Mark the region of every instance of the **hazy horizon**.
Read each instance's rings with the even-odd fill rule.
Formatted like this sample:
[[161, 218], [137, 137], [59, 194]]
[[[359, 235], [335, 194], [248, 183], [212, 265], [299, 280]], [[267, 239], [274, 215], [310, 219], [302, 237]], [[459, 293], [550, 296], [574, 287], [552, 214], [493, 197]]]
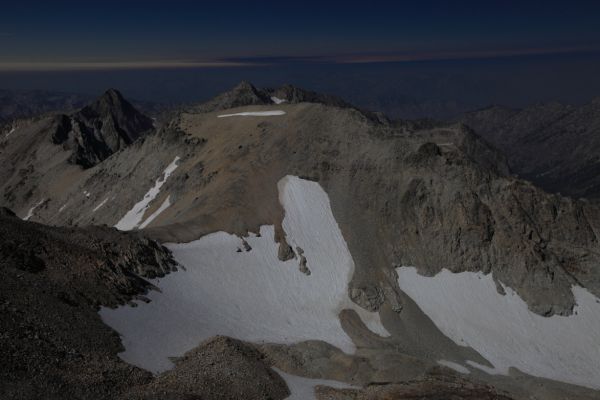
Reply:
[[361, 107], [393, 114], [398, 107], [413, 103], [426, 103], [435, 115], [420, 115], [418, 111], [408, 117], [441, 117], [494, 104], [522, 107], [537, 103], [555, 101], [572, 104], [583, 104], [600, 95], [600, 52], [552, 54], [472, 59], [363, 63], [306, 62], [283, 60], [275, 60], [263, 65], [206, 68], [157, 68], [71, 71], [0, 71], [0, 88], [12, 90], [45, 90], [84, 94], [94, 96], [111, 87], [117, 88], [130, 98], [157, 103], [181, 103], [203, 101], [245, 80], [261, 87], [273, 87], [288, 83], [312, 90], [338, 95]]

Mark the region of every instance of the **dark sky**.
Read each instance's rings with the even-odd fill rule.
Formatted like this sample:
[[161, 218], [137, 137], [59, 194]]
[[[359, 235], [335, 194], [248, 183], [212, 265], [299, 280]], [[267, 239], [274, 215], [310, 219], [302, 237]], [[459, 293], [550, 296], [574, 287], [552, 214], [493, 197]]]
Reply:
[[0, 68], [56, 68], [66, 63], [76, 68], [82, 63], [95, 63], [107, 67], [114, 63], [172, 64], [178, 66], [182, 62], [259, 62], [270, 63], [286, 57], [301, 57], [316, 61], [347, 62], [460, 58], [596, 50], [600, 50], [600, 1], [368, 1], [329, 2], [325, 1], [220, 1], [216, 2], [172, 0], [104, 1], [3, 1], [0, 17]]

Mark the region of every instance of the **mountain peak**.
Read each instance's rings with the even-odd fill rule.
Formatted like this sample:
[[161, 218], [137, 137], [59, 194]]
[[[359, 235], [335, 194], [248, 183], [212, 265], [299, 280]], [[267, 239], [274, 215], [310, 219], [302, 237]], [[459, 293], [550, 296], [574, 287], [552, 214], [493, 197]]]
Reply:
[[105, 116], [110, 114], [115, 115], [119, 114], [134, 115], [140, 114], [131, 103], [130, 104], [118, 90], [111, 88], [90, 104], [82, 109], [80, 113], [90, 116], [94, 115], [99, 116]]
[[319, 93], [314, 91], [307, 90], [288, 84], [286, 84], [278, 88], [268, 91], [270, 95], [284, 100], [290, 103], [297, 103], [306, 102], [319, 103], [332, 106], [344, 108], [356, 108], [339, 97], [332, 95]]
[[110, 156], [117, 151], [127, 146], [140, 137], [145, 135], [153, 129], [153, 121], [139, 111], [121, 95], [117, 89], [109, 89], [95, 101], [69, 116], [63, 116], [58, 120], [56, 131], [53, 135], [53, 143], [58, 144], [65, 144], [74, 151], [69, 161], [87, 168], [91, 167]]
[[258, 91], [256, 87], [251, 83], [245, 80], [243, 80], [231, 90], [236, 91], [244, 91], [248, 90], [249, 91], [256, 92]]
[[113, 88], [109, 88], [99, 99], [102, 100], [116, 104], [124, 102], [127, 102], [123, 96], [118, 90]]
[[268, 94], [263, 91], [258, 89], [247, 81], [242, 81], [230, 90], [219, 95], [205, 103], [202, 104], [197, 107], [197, 111], [202, 112], [209, 112], [251, 105], [264, 105], [272, 103]]

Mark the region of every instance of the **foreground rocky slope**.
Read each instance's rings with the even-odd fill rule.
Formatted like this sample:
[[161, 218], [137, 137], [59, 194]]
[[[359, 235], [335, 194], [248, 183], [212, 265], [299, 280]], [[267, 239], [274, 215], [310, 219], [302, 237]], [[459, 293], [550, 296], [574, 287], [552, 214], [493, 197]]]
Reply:
[[168, 249], [135, 233], [124, 233], [106, 227], [73, 228], [54, 228], [20, 220], [9, 210], [1, 208], [0, 215], [0, 348], [3, 358], [0, 368], [0, 398], [5, 399], [62, 399], [69, 398], [92, 399], [192, 399], [285, 398], [289, 393], [284, 381], [273, 371], [263, 355], [251, 346], [228, 338], [217, 338], [204, 343], [177, 363], [175, 370], [156, 379], [148, 372], [127, 364], [116, 356], [123, 349], [118, 335], [100, 321], [97, 310], [101, 306], [114, 306], [143, 296], [152, 286], [144, 279], [161, 276], [175, 270], [176, 266]]
[[576, 197], [586, 197], [597, 198], [600, 194], [600, 167], [598, 155], [600, 150], [599, 136], [600, 128], [600, 99], [596, 99], [588, 104], [577, 107], [554, 103], [542, 104], [522, 109], [514, 109], [496, 106], [464, 114], [459, 120], [472, 127], [475, 131], [504, 152], [508, 157], [511, 168], [518, 174], [551, 192], [557, 192]]
[[[501, 293], [501, 283], [515, 290], [533, 311], [542, 315], [570, 314], [574, 303], [572, 285], [582, 286], [597, 296], [600, 292], [598, 234], [600, 212], [595, 204], [552, 195], [510, 175], [505, 158], [463, 125], [440, 127], [415, 124], [393, 124], [351, 107], [326, 102], [294, 102], [290, 91], [268, 92], [245, 84], [205, 105], [180, 113], [157, 133], [143, 137], [94, 166], [68, 173], [70, 183], [58, 185], [53, 170], [40, 172], [33, 185], [28, 169], [22, 172], [18, 190], [3, 188], [3, 203], [15, 208], [20, 216], [53, 225], [117, 224], [134, 209], [146, 234], [163, 242], [188, 242], [219, 230], [246, 237], [264, 225], [273, 225], [281, 259], [293, 257], [298, 250], [289, 247], [282, 226], [284, 215], [277, 187], [283, 176], [292, 175], [318, 182], [328, 196], [331, 208], [356, 266], [347, 293], [361, 307], [378, 312], [391, 338], [374, 337], [351, 309], [340, 310], [341, 325], [357, 346], [356, 354], [349, 355], [322, 344], [301, 343], [294, 346], [265, 346], [261, 349], [282, 371], [312, 378], [335, 379], [362, 386], [396, 384], [413, 380], [437, 387], [430, 378], [438, 369], [451, 378], [450, 388], [456, 383], [456, 372], [438, 365], [440, 358], [460, 363], [468, 359], [483, 365], [487, 361], [470, 348], [454, 343], [442, 335], [411, 299], [399, 289], [395, 267], [414, 264], [422, 274], [433, 275], [445, 267], [453, 272], [480, 271], [492, 274]], [[510, 376], [491, 375], [470, 367], [470, 382], [450, 392], [468, 399], [464, 386], [476, 394], [482, 383], [493, 384], [492, 397], [505, 390], [513, 398], [594, 398], [597, 394], [590, 390], [545, 380], [512, 371]], [[402, 389], [390, 387], [348, 395], [386, 398]], [[3, 164], [18, 154], [16, 146], [1, 154]], [[67, 174], [72, 165], [60, 164], [61, 174]], [[278, 98], [279, 105], [265, 97], [266, 93]]]
[[126, 389], [130, 383], [148, 381], [148, 373], [123, 363], [115, 356], [121, 347], [118, 336], [102, 323], [96, 312], [99, 305], [117, 305], [145, 293], [151, 286], [141, 278], [162, 275], [171, 271], [174, 265], [169, 252], [163, 247], [136, 234], [124, 234], [108, 228], [54, 228], [22, 221], [5, 209], [0, 209], [0, 332], [0, 352], [4, 355], [0, 366], [0, 397], [7, 399], [107, 398]]

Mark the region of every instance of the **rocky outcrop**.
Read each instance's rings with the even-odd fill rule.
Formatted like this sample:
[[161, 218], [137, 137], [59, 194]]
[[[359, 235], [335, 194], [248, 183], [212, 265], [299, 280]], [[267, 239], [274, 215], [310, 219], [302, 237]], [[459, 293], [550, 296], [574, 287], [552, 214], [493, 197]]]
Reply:
[[279, 243], [278, 252], [278, 256], [279, 260], [283, 261], [287, 261], [292, 259], [296, 257], [296, 256], [291, 246], [286, 242], [284, 238], [282, 238]]
[[275, 89], [266, 89], [267, 93], [271, 96], [275, 97], [288, 103], [295, 104], [304, 102], [325, 104], [325, 105], [343, 108], [353, 108], [355, 107], [342, 99], [336, 96], [325, 94], [299, 88], [289, 84], [287, 84]]
[[133, 389], [122, 397], [126, 399], [137, 399], [141, 400], [164, 399], [236, 400], [240, 399], [257, 400], [266, 399], [281, 400], [287, 398], [290, 393], [284, 380], [274, 371], [270, 367], [265, 356], [252, 345], [231, 338], [219, 336], [209, 339], [177, 360], [175, 368], [159, 376], [148, 385]]
[[0, 208], [0, 256], [4, 268], [14, 268], [33, 274], [39, 274], [46, 281], [67, 285], [62, 290], [76, 292], [83, 297], [72, 300], [79, 304], [115, 306], [129, 301], [138, 294], [142, 294], [153, 287], [142, 278], [152, 278], [163, 276], [176, 268], [176, 264], [171, 257], [170, 251], [156, 242], [148, 239], [137, 233], [122, 233], [113, 228], [97, 226], [82, 228], [71, 228], [51, 227], [19, 219], [9, 210]]

